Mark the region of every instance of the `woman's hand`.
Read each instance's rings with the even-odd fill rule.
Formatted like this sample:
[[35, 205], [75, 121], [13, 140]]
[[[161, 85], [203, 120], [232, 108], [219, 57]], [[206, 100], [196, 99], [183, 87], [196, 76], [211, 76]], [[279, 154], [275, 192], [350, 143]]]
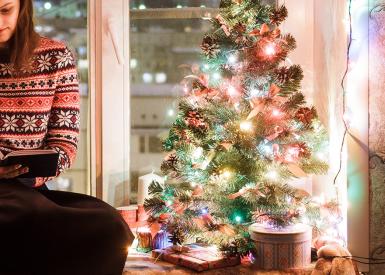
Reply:
[[14, 178], [29, 171], [29, 168], [27, 167], [22, 167], [22, 165], [12, 165], [10, 166], [6, 166], [0, 167], [0, 179], [9, 179]]

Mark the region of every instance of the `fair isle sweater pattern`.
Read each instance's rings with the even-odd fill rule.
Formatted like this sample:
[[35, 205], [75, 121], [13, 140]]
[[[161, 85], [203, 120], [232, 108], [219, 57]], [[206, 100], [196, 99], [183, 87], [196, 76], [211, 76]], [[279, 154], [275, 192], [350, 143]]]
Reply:
[[[79, 114], [80, 108], [79, 81], [74, 56], [64, 43], [42, 37], [32, 59], [28, 69], [22, 69], [20, 73], [14, 75], [12, 66], [8, 63], [0, 63], [0, 150], [4, 155], [14, 150], [37, 149], [51, 148], [59, 152], [57, 176], [72, 165], [76, 155], [79, 136]], [[37, 178], [35, 186], [40, 186], [50, 178]]]

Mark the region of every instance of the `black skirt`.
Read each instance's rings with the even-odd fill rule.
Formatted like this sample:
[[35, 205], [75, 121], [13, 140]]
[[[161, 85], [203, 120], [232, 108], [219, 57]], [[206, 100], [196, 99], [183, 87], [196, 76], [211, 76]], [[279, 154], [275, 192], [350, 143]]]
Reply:
[[127, 249], [134, 239], [132, 232], [116, 210], [105, 202], [90, 196], [68, 192], [34, 189], [17, 182], [0, 182], [0, 274], [13, 274], [22, 275], [26, 274], [73, 275], [117, 275], [121, 275], [127, 255]]

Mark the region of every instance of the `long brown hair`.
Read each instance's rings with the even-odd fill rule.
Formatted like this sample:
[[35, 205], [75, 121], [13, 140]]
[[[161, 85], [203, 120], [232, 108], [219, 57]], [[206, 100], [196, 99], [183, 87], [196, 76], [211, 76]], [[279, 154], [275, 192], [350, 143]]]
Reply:
[[9, 43], [10, 55], [10, 61], [14, 66], [15, 69], [18, 70], [24, 66], [28, 66], [28, 60], [32, 57], [34, 49], [38, 46], [39, 36], [34, 30], [33, 13], [33, 7], [32, 0], [20, 0], [20, 8], [17, 25], [14, 33], [11, 38]]

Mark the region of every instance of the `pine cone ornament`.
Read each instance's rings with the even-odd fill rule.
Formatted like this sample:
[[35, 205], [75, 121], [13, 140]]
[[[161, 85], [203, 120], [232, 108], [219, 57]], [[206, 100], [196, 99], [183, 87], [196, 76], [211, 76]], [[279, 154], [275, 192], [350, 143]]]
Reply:
[[186, 234], [182, 228], [177, 224], [173, 226], [172, 226], [170, 234], [169, 239], [173, 244], [174, 245], [181, 245], [183, 244], [185, 240], [185, 236]]
[[242, 34], [242, 35], [246, 33], [246, 25], [245, 25], [241, 23], [237, 23], [234, 27], [233, 30], [240, 34]]
[[306, 144], [307, 143], [298, 143], [300, 144], [295, 144], [294, 147], [298, 152], [298, 157], [301, 158], [309, 158], [311, 155], [311, 153], [309, 149]]
[[186, 131], [187, 130], [182, 130], [178, 132], [178, 134], [180, 137], [179, 142], [182, 143], [186, 143], [184, 142], [190, 143], [191, 141], [191, 140]]
[[294, 66], [288, 67], [284, 66], [275, 70], [276, 80], [281, 85], [300, 80], [304, 79], [303, 78], [303, 71], [301, 67], [297, 65], [292, 65]]
[[217, 43], [217, 41], [210, 36], [205, 36], [201, 45], [201, 48], [205, 55], [209, 58], [215, 58], [218, 54], [220, 51], [220, 47]]
[[299, 108], [299, 109], [295, 115], [295, 118], [300, 121], [304, 124], [306, 125], [310, 125], [312, 121], [316, 116], [316, 112], [314, 108], [302, 107], [304, 108]]
[[264, 223], [268, 223], [270, 220], [269, 216], [265, 213], [263, 213], [259, 211], [255, 211], [253, 214], [253, 219], [255, 222], [263, 224]]
[[284, 6], [279, 7], [281, 8], [275, 9], [273, 10], [270, 16], [270, 20], [272, 24], [276, 24], [278, 25], [282, 23], [288, 15], [288, 12], [286, 7]]
[[176, 167], [178, 161], [177, 156], [173, 153], [166, 156], [166, 157], [163, 161], [161, 165], [161, 170], [163, 171], [167, 171], [171, 170], [175, 171], [177, 170]]
[[276, 70], [276, 79], [279, 84], [281, 84], [286, 83], [290, 81], [290, 77], [289, 72], [287, 67], [281, 67]]
[[203, 130], [204, 130], [208, 127], [207, 126], [205, 122], [204, 119], [198, 112], [194, 111], [189, 111], [187, 115], [186, 121], [187, 125], [191, 127], [196, 128]]
[[245, 36], [244, 36], [246, 32], [246, 25], [239, 23], [235, 25], [232, 30], [232, 35], [235, 42], [240, 45], [246, 45], [248, 41], [247, 40]]

